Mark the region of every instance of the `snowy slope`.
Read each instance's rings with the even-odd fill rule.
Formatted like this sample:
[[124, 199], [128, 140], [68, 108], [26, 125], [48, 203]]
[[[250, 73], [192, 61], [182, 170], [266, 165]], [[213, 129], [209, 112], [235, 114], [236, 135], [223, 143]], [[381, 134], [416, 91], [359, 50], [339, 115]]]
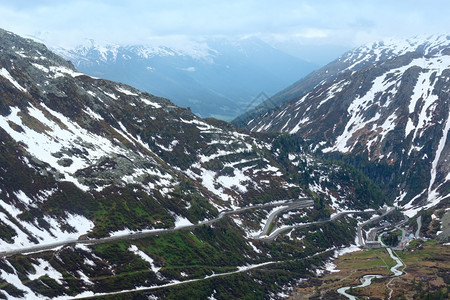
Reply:
[[[63, 239], [75, 239], [85, 234], [107, 235], [120, 230], [147, 229], [177, 226], [178, 219], [193, 223], [216, 216], [218, 210], [246, 205], [265, 194], [274, 193], [268, 200], [287, 199], [288, 195], [305, 196], [298, 184], [288, 183], [289, 178], [270, 157], [268, 144], [249, 135], [238, 132], [229, 124], [215, 120], [202, 120], [188, 110], [177, 107], [168, 100], [150, 95], [125, 85], [87, 76], [75, 70], [71, 64], [50, 52], [42, 45], [25, 40], [7, 32], [2, 32], [0, 84], [2, 93], [0, 112], [0, 128], [5, 156], [2, 161], [10, 160], [0, 175], [6, 180], [0, 181], [0, 204], [1, 224], [11, 232], [11, 236], [1, 241], [1, 251], [40, 243], [48, 244]], [[114, 205], [109, 213], [103, 210], [111, 205], [107, 199], [125, 193], [143, 209], [152, 204], [159, 211], [156, 218], [151, 210], [133, 222], [124, 218], [121, 222], [111, 222]], [[81, 208], [58, 202], [61, 198], [68, 197], [69, 202], [82, 198], [87, 202]], [[63, 206], [66, 210], [56, 210], [55, 206]], [[147, 203], [140, 203], [140, 199], [146, 199]], [[11, 184], [14, 180], [22, 184]], [[277, 193], [272, 190], [284, 190]]]
[[[0, 170], [4, 180], [0, 182], [0, 212], [5, 218], [2, 224], [12, 233], [5, 239], [4, 250], [27, 245], [76, 238], [87, 233], [97, 236], [105, 236], [117, 231], [174, 227], [180, 219], [193, 223], [217, 216], [218, 211], [269, 201], [307, 196], [307, 183], [298, 182], [292, 174], [303, 170], [287, 168], [270, 144], [273, 138], [256, 137], [247, 133], [237, 131], [231, 124], [212, 119], [201, 119], [187, 109], [179, 108], [169, 101], [121, 84], [87, 76], [79, 72], [68, 62], [48, 51], [43, 45], [22, 39], [8, 32], [2, 32], [1, 65], [0, 82], [2, 94], [0, 110], [0, 125], [4, 168]], [[123, 208], [116, 211], [118, 206], [108, 199], [126, 195], [117, 199]], [[128, 205], [136, 206], [136, 214], [129, 210]], [[368, 201], [361, 206], [375, 205]], [[118, 219], [115, 213], [126, 214]], [[336, 211], [340, 206], [332, 206]]]
[[[311, 153], [306, 142], [280, 136], [254, 134], [239, 130], [231, 124], [214, 119], [200, 119], [189, 110], [178, 107], [171, 102], [120, 83], [91, 77], [77, 71], [72, 64], [51, 52], [44, 46], [0, 29], [0, 297], [8, 299], [68, 299], [150, 289], [163, 298], [166, 287], [192, 282], [219, 277], [223, 298], [235, 298], [238, 294], [228, 294], [230, 275], [277, 262], [281, 268], [269, 271], [285, 281], [270, 288], [274, 291], [282, 290], [297, 278], [315, 271], [306, 257], [314, 257], [314, 264], [326, 259], [336, 247], [344, 246], [355, 240], [351, 220], [344, 218], [319, 228], [291, 230], [286, 237], [283, 232], [277, 237], [283, 241], [269, 246], [250, 237], [266, 226], [271, 211], [288, 208], [287, 201], [305, 197], [314, 198], [314, 207], [293, 206], [275, 221], [280, 227], [318, 220], [343, 210], [377, 208], [384, 204], [386, 198], [367, 178], [354, 172], [347, 165], [328, 163]], [[257, 289], [267, 292], [266, 283], [271, 277], [254, 272], [243, 277]], [[291, 264], [294, 256], [303, 266], [287, 272], [285, 262]]]
[[[395, 170], [397, 179], [390, 182], [398, 201], [403, 205], [414, 199], [414, 204], [410, 203], [408, 208], [420, 203], [431, 205], [448, 196], [450, 146], [448, 139], [449, 132], [450, 58], [450, 35], [438, 35], [404, 40], [392, 39], [367, 45], [351, 51], [310, 76], [322, 79], [307, 87], [304, 80], [282, 92], [293, 97], [278, 108], [246, 121], [246, 127], [254, 131], [280, 131], [300, 135], [305, 138], [314, 140], [321, 147], [323, 152], [336, 152], [366, 155], [371, 161], [388, 164]], [[300, 87], [304, 88], [301, 96], [294, 96]], [[419, 179], [421, 183], [414, 183]]]

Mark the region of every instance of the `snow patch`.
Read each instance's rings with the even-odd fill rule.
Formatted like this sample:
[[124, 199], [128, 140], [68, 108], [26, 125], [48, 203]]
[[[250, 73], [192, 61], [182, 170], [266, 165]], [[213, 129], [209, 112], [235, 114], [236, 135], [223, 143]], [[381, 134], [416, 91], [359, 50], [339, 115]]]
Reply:
[[63, 284], [62, 280], [63, 278], [62, 274], [55, 269], [50, 265], [48, 261], [43, 260], [42, 258], [38, 258], [37, 260], [39, 264], [38, 265], [34, 264], [32, 264], [35, 270], [35, 274], [28, 274], [28, 278], [31, 280], [35, 280], [45, 275], [55, 280], [59, 285]]
[[1, 68], [0, 71], [0, 76], [4, 77], [6, 79], [11, 83], [19, 90], [26, 93], [28, 91], [20, 85], [10, 74], [5, 68]]
[[158, 273], [161, 268], [155, 266], [154, 261], [152, 258], [142, 251], [137, 248], [137, 246], [133, 245], [131, 245], [128, 249], [128, 250], [141, 257], [142, 259], [150, 264], [151, 268], [154, 273]]
[[142, 102], [143, 102], [147, 105], [153, 106], [154, 108], [158, 108], [157, 109], [162, 107], [161, 105], [157, 103], [144, 98], [140, 98]]
[[175, 228], [181, 228], [193, 225], [189, 220], [185, 218], [180, 216], [176, 216], [175, 224]]
[[126, 95], [134, 96], [138, 96], [139, 95], [126, 89], [119, 86], [117, 86], [116, 89], [117, 91]]

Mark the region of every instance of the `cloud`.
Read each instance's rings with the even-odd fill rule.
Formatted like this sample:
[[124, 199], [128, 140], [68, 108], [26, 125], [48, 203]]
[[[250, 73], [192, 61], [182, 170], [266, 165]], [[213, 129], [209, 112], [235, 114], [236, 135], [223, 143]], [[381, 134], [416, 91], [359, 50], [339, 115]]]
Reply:
[[196, 70], [196, 68], [194, 67], [188, 67], [186, 68], [181, 68], [180, 70], [186, 71], [189, 72], [195, 72]]
[[347, 0], [332, 1], [318, 0], [314, 1], [298, 0], [273, 1], [265, 0], [230, 0], [226, 1], [186, 0], [168, 0], [164, 1], [146, 0], [98, 0], [94, 1], [80, 0], [43, 0], [39, 1], [5, 0], [0, 3], [0, 27], [13, 31], [22, 35], [34, 35], [42, 38], [52, 44], [66, 45], [78, 43], [85, 38], [90, 38], [118, 43], [137, 43], [157, 37], [182, 36], [197, 38], [204, 36], [245, 36], [252, 35], [275, 39], [296, 39], [306, 43], [330, 43], [354, 46], [359, 43], [394, 35], [399, 36], [411, 36], [423, 33], [441, 32], [450, 28], [450, 18], [446, 15], [450, 8], [448, 1], [437, 0], [430, 4], [424, 1], [413, 0], [379, 1], [369, 0], [365, 1]]
[[325, 38], [329, 36], [329, 34], [327, 30], [320, 29], [314, 28], [309, 28], [307, 29], [302, 31], [294, 34], [293, 36], [295, 37], [302, 38]]

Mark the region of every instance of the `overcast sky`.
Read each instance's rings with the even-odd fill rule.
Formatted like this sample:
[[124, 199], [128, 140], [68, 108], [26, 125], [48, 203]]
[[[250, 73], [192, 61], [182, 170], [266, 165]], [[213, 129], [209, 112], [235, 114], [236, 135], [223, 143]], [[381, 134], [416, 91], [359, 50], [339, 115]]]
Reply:
[[198, 38], [212, 36], [240, 37], [247, 36], [257, 36], [272, 43], [303, 45], [332, 45], [350, 48], [387, 37], [408, 37], [425, 34], [450, 32], [450, 0], [423, 1], [405, 0], [331, 0], [327, 1], [315, 0], [281, 0], [275, 1], [257, 0], [228, 0], [224, 1], [204, 0], [73, 0], [1, 0], [0, 5], [0, 27], [22, 35], [33, 35], [41, 38], [49, 44], [68, 47], [78, 44], [84, 39], [89, 38], [121, 44], [146, 43], [159, 39], [181, 37]]

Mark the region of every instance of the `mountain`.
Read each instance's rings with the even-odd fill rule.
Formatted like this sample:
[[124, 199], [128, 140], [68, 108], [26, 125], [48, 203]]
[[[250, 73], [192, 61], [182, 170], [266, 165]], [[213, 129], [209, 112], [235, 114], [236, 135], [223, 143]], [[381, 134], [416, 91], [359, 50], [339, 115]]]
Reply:
[[294, 136], [249, 133], [223, 121], [199, 118], [188, 109], [178, 107], [170, 101], [117, 82], [91, 77], [77, 71], [71, 63], [51, 52], [45, 46], [0, 29], [0, 297], [8, 299], [63, 299], [101, 296], [147, 298], [201, 299], [214, 295], [220, 298], [257, 297], [283, 298], [297, 280], [314, 277], [334, 251], [355, 242], [357, 225], [374, 216], [378, 209], [389, 202], [381, 190], [369, 179], [350, 165], [325, 159], [315, 154], [307, 142]]
[[203, 117], [213, 117], [226, 120], [230, 120], [243, 112], [259, 93], [263, 92], [270, 95], [315, 69], [316, 65], [301, 60], [276, 49], [256, 38], [247, 38], [235, 41], [217, 38], [199, 42], [190, 42], [178, 47], [136, 45], [122, 46], [96, 42], [92, 40], [74, 49], [55, 48], [54, 51], [72, 62], [81, 71], [89, 75], [125, 83], [147, 92], [172, 99], [177, 105], [190, 108], [196, 114]]
[[328, 153], [352, 163], [381, 185], [386, 187], [388, 195], [412, 214], [423, 206], [430, 207], [444, 200], [448, 202], [450, 191], [450, 141], [449, 137], [450, 121], [450, 35], [437, 35], [424, 38], [417, 38], [402, 40], [392, 39], [356, 48], [319, 70], [314, 72], [276, 95], [252, 113], [239, 118], [236, 123], [256, 132], [285, 132], [311, 141], [324, 153]]

